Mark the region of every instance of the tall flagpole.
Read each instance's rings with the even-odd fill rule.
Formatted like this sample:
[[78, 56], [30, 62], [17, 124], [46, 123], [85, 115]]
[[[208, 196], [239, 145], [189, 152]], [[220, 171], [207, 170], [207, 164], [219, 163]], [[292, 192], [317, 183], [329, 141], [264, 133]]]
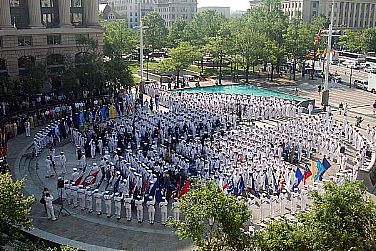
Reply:
[[334, 0], [333, 0], [331, 6], [331, 17], [330, 21], [328, 39], [327, 43], [326, 62], [325, 80], [324, 85], [324, 90], [322, 98], [322, 105], [327, 106], [329, 105], [329, 83], [330, 63], [330, 55], [332, 47], [332, 34], [334, 15]]
[[143, 51], [144, 47], [143, 40], [143, 29], [142, 12], [142, 0], [138, 0], [140, 1], [139, 3], [140, 15], [139, 13], [140, 23], [140, 62], [141, 78], [141, 82], [143, 82], [144, 78], [144, 66]]

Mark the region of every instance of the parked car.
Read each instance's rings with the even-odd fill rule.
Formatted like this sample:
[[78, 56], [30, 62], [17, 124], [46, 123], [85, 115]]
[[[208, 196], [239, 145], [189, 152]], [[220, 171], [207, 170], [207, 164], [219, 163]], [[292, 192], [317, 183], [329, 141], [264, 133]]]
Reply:
[[365, 70], [366, 72], [371, 73], [376, 73], [376, 68], [374, 67], [369, 66], [371, 67], [366, 67]]

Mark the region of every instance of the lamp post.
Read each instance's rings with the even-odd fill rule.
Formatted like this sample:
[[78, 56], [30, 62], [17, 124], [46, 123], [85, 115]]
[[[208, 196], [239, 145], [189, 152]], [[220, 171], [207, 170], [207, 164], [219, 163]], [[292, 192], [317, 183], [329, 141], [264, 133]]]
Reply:
[[350, 73], [349, 88], [353, 87], [352, 86], [352, 77], [353, 71], [353, 67], [351, 64], [350, 69]]
[[334, 0], [333, 0], [331, 6], [331, 17], [330, 21], [328, 38], [327, 45], [326, 64], [325, 80], [324, 85], [324, 90], [322, 96], [322, 105], [325, 107], [329, 105], [329, 82], [330, 62], [330, 55], [332, 47], [331, 45], [332, 41], [332, 34], [334, 15]]
[[147, 74], [146, 80], [149, 81], [149, 65], [148, 67], [149, 63], [149, 55], [146, 55], [146, 58], [147, 62], [146, 60], [147, 65], [146, 63], [147, 70], [146, 68], [147, 72], [146, 74]]

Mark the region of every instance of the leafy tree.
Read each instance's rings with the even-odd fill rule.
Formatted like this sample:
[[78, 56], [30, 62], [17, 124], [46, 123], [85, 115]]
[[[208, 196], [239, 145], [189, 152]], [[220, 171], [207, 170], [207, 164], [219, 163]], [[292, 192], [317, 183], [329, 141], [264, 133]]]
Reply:
[[168, 34], [168, 30], [165, 25], [164, 19], [161, 17], [159, 13], [155, 12], [149, 12], [142, 18], [144, 27], [145, 26], [147, 26], [144, 31], [144, 42], [147, 47], [149, 46], [153, 49], [159, 49], [163, 48], [166, 44], [166, 37]]
[[94, 39], [83, 36], [79, 36], [77, 40], [77, 44], [79, 49], [80, 49], [80, 53], [76, 56], [75, 60], [76, 66], [76, 76], [80, 81], [80, 87], [86, 89], [96, 89], [102, 87], [104, 82], [104, 76], [103, 57], [98, 47], [98, 42]]
[[277, 68], [277, 72], [279, 72], [279, 68], [282, 63], [285, 53], [284, 42], [284, 34], [286, 33], [286, 29], [288, 25], [288, 20], [287, 16], [283, 13], [280, 0], [262, 0], [261, 5], [251, 10], [251, 14], [256, 21], [255, 26], [259, 33], [265, 32], [267, 37], [265, 52], [263, 53], [265, 62], [271, 63], [271, 82], [273, 79], [273, 75], [275, 66]]
[[217, 36], [224, 24], [227, 20], [222, 14], [217, 11], [211, 10], [205, 10], [207, 11], [200, 12], [195, 15], [192, 21], [188, 23], [184, 30], [185, 36], [185, 41], [190, 41], [194, 45], [200, 47], [205, 45], [208, 38], [213, 38]]
[[340, 37], [340, 41], [339, 44], [343, 46], [347, 50], [358, 53], [362, 51], [363, 49], [362, 44], [363, 46], [361, 32], [359, 31], [345, 30], [345, 35]]
[[108, 83], [117, 88], [121, 88], [126, 86], [130, 86], [134, 85], [132, 74], [128, 66], [125, 61], [119, 58], [113, 58], [113, 59], [104, 63], [105, 73], [105, 78]]
[[376, 28], [367, 28], [369, 29], [364, 29], [362, 32], [363, 48], [365, 53], [370, 52], [376, 52]]
[[138, 44], [138, 35], [136, 30], [128, 28], [126, 23], [122, 21], [112, 21], [106, 23], [106, 28], [104, 36], [104, 54], [111, 58], [116, 57], [120, 57], [123, 55], [131, 54], [133, 50], [137, 48]]
[[[232, 196], [226, 196], [214, 181], [205, 182], [196, 180], [192, 185], [190, 191], [181, 198], [180, 205], [181, 212], [184, 216], [184, 220], [176, 221], [170, 218], [169, 224], [181, 238], [186, 239], [191, 238], [196, 246], [201, 250], [244, 250], [251, 246], [251, 238], [242, 231], [245, 223], [249, 218], [251, 214], [248, 209], [244, 201], [240, 201]], [[211, 218], [214, 222], [212, 226], [208, 225]]]
[[[24, 180], [13, 181], [11, 175], [8, 173], [4, 174], [0, 174], [0, 221], [1, 225], [0, 227], [2, 233], [8, 232], [10, 235], [10, 237], [17, 237], [19, 230], [24, 229], [30, 229], [32, 225], [31, 219], [27, 217], [29, 215], [34, 198], [33, 196], [26, 197], [22, 194], [22, 190], [24, 187]], [[0, 237], [1, 245], [2, 247], [4, 245], [4, 241], [1, 235]]]
[[265, 42], [267, 39], [266, 34], [255, 29], [255, 26], [257, 26], [257, 22], [252, 15], [248, 12], [237, 20], [237, 26], [235, 36], [236, 45], [236, 49], [244, 64], [246, 75], [246, 82], [250, 81], [249, 80], [249, 75], [250, 67], [256, 65], [264, 52]]
[[312, 192], [310, 195], [312, 202], [311, 210], [298, 214], [296, 223], [282, 222], [274, 222], [265, 229], [256, 235], [256, 243], [261, 250], [316, 250], [320, 251], [329, 250], [337, 251], [348, 250], [376, 250], [376, 204], [367, 196], [365, 186], [359, 181], [355, 182], [345, 181], [343, 185], [338, 185], [332, 182], [324, 183], [324, 193]]
[[169, 49], [169, 54], [171, 57], [161, 62], [160, 66], [160, 70], [165, 72], [168, 71], [175, 71], [176, 73], [177, 79], [176, 83], [178, 84], [179, 80], [180, 71], [186, 68], [191, 65], [191, 64], [195, 59], [199, 58], [200, 55], [189, 42], [181, 42], [177, 47], [170, 50]]
[[181, 42], [184, 41], [184, 30], [187, 24], [187, 22], [182, 18], [178, 18], [172, 25], [172, 26], [169, 31], [168, 36], [168, 41], [170, 46], [175, 47]]
[[315, 31], [310, 29], [310, 24], [306, 23], [301, 20], [294, 19], [290, 21], [290, 22], [285, 35], [285, 48], [292, 63], [293, 76], [293, 80], [296, 80], [296, 64], [303, 62], [307, 59], [307, 55], [312, 46], [313, 42], [315, 38]]

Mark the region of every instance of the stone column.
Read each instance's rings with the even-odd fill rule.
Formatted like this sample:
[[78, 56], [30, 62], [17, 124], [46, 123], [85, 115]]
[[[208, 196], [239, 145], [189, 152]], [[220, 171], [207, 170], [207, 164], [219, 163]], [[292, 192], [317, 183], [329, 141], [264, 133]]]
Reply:
[[59, 14], [59, 26], [62, 27], [67, 27], [72, 26], [70, 16], [70, 0], [59, 0], [58, 4]]
[[98, 18], [99, 12], [99, 8], [98, 1], [88, 0], [84, 0], [84, 5], [85, 21], [88, 27], [89, 26], [99, 26], [99, 16]]
[[0, 0], [0, 29], [12, 29], [13, 27], [11, 21], [10, 7], [10, 3], [9, 0]]
[[41, 5], [40, 0], [28, 0], [29, 19], [29, 27], [32, 28], [39, 28], [43, 27], [41, 19]]

